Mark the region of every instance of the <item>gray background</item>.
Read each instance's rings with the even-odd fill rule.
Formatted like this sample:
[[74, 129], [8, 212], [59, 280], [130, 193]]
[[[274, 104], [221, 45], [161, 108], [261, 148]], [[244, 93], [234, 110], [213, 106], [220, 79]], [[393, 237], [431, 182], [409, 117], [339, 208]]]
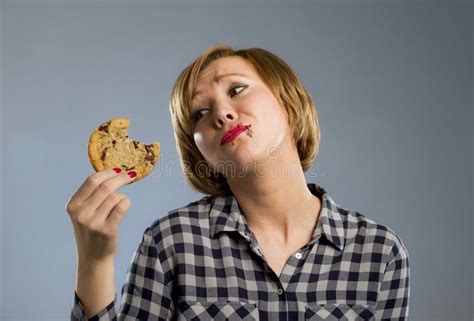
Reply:
[[132, 201], [132, 206], [121, 225], [115, 280], [119, 298], [128, 265], [146, 227], [168, 211], [202, 197], [187, 186], [180, 170], [168, 107], [168, 98], [173, 84], [180, 71], [208, 46], [222, 41], [237, 47], [262, 47], [274, 52], [293, 67], [315, 99], [321, 122], [321, 147], [317, 162], [306, 175], [308, 180], [322, 185], [338, 203], [390, 227], [398, 233], [409, 250], [411, 269], [410, 320], [472, 320], [473, 220], [473, 2], [328, 1], [266, 2], [253, 3], [241, 1], [209, 2], [95, 1], [2, 1], [1, 6], [1, 121], [0, 320], [68, 320], [75, 285], [76, 247], [65, 205], [71, 195], [93, 171], [87, 157], [87, 142], [90, 132], [102, 122], [113, 117], [128, 116], [131, 120], [130, 137], [147, 142], [160, 141], [162, 148], [161, 160], [151, 175], [138, 184], [122, 188]]

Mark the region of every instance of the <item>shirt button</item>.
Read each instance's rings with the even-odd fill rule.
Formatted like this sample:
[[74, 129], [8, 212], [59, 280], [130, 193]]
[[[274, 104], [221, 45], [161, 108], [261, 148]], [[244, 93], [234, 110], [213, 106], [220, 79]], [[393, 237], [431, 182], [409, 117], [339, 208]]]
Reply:
[[279, 296], [280, 295], [283, 293], [283, 289], [281, 288], [279, 288], [277, 292]]
[[298, 259], [301, 259], [302, 255], [301, 253], [296, 253], [295, 257]]

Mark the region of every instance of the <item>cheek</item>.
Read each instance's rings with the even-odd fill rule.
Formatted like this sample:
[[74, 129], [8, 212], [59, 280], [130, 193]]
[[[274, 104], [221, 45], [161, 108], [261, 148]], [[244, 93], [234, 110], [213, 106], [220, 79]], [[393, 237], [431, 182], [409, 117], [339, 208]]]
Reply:
[[213, 148], [209, 143], [205, 143], [211, 141], [211, 138], [209, 137], [204, 136], [202, 132], [197, 132], [193, 135], [195, 143], [198, 149], [201, 153], [204, 158], [205, 159], [212, 162], [215, 157]]
[[261, 98], [260, 106], [262, 107], [262, 111], [259, 118], [262, 123], [261, 125], [264, 127], [266, 132], [279, 133], [283, 133], [287, 132], [289, 128], [288, 121], [285, 111], [280, 105], [277, 99], [270, 95], [267, 95]]
[[265, 139], [266, 143], [268, 149], [282, 148], [285, 144], [285, 140], [291, 139], [292, 134], [285, 111], [281, 108], [277, 102], [274, 102], [270, 112], [268, 112], [268, 115], [265, 119], [264, 130], [267, 135]]
[[265, 116], [270, 118], [274, 121], [276, 120], [275, 119], [280, 117], [284, 117], [286, 115], [280, 115], [285, 112], [284, 111], [280, 106], [279, 102], [273, 94], [268, 90], [257, 97], [255, 103], [254, 101], [254, 106], [256, 105], [260, 107], [265, 115]]
[[205, 140], [203, 134], [199, 132], [195, 132], [197, 133], [194, 133], [194, 140], [196, 145], [201, 152], [202, 154], [204, 150], [205, 152], [205, 146], [204, 142]]

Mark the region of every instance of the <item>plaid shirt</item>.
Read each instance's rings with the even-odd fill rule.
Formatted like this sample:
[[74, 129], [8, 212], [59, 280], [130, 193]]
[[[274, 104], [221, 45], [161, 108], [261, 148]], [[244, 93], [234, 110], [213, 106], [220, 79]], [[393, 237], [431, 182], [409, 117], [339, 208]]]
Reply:
[[[394, 231], [356, 212], [339, 207], [322, 187], [312, 183], [307, 186], [321, 201], [322, 207], [312, 240], [289, 257], [280, 276], [276, 275], [267, 263], [254, 235], [250, 230], [234, 196], [222, 197], [206, 196], [197, 201], [175, 210], [156, 220], [145, 231], [127, 272], [126, 281], [122, 288], [122, 303], [117, 314], [115, 304], [117, 298], [90, 320], [172, 320], [286, 320], [290, 321], [307, 320], [407, 320], [409, 308], [409, 259], [406, 247]], [[70, 320], [86, 320], [80, 300], [75, 293]]]

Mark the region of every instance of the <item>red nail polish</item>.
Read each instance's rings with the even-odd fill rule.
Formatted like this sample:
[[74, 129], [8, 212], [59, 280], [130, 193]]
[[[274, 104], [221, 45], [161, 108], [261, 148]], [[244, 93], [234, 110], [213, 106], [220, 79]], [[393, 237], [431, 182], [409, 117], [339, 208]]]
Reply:
[[133, 171], [128, 172], [127, 174], [132, 178], [136, 177], [137, 175], [137, 173], [136, 172], [132, 170]]
[[122, 171], [121, 168], [115, 167], [117, 168], [113, 168], [113, 169], [116, 173], [120, 173]]

